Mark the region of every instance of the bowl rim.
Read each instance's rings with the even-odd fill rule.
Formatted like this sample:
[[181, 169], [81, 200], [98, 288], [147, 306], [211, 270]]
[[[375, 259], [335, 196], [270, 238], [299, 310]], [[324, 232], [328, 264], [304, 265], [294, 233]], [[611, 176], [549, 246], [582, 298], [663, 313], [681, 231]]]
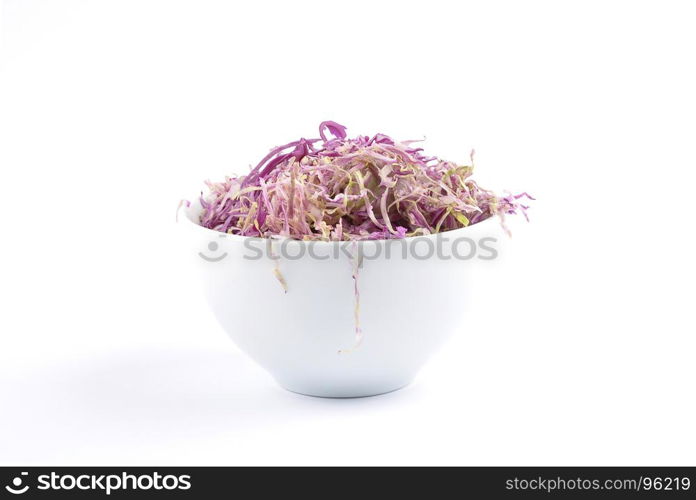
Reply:
[[[455, 238], [466, 235], [461, 234], [466, 231], [471, 232], [471, 228], [484, 227], [491, 228], [491, 221], [497, 220], [500, 225], [500, 217], [495, 215], [474, 224], [464, 227], [456, 229], [427, 235], [409, 236], [397, 239], [346, 240], [335, 241], [313, 240], [301, 240], [294, 238], [279, 236], [277, 238], [292, 244], [292, 242], [305, 244], [310, 243], [322, 246], [325, 245], [344, 245], [353, 241], [360, 244], [384, 244], [385, 242], [404, 241], [415, 241], [419, 239], [436, 239], [445, 235]], [[189, 202], [183, 199], [176, 210], [176, 220], [178, 224], [184, 224], [190, 227], [192, 226], [208, 233], [211, 233], [218, 237], [223, 237], [232, 241], [243, 242], [247, 240], [268, 240], [268, 237], [254, 236], [246, 236], [227, 233], [204, 227], [192, 219], [192, 210], [201, 211], [202, 207], [198, 198], [194, 198], [194, 201]], [[183, 217], [180, 216], [183, 209]], [[502, 230], [502, 226], [498, 227]]]

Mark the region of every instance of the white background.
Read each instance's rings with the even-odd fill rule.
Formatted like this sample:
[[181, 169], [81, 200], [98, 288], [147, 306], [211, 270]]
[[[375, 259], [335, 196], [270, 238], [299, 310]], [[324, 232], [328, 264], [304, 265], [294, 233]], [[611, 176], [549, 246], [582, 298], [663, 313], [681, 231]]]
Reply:
[[[2, 39], [0, 161], [0, 464], [583, 464], [587, 465], [696, 464], [693, 196], [696, 164], [695, 15], [692, 2], [352, 2], [70, 1], [5, 0], [2, 4]], [[515, 225], [511, 256], [499, 278], [481, 289], [466, 312], [468, 326], [426, 366], [413, 386], [385, 396], [355, 400], [324, 400], [287, 393], [235, 348], [210, 315], [177, 248], [174, 212], [180, 197], [194, 197], [205, 179], [243, 172], [272, 146], [316, 133], [317, 123], [328, 118], [346, 124], [350, 134], [384, 132], [401, 139], [427, 137], [426, 150], [464, 163], [472, 146], [477, 152], [477, 177], [485, 187], [534, 193], [532, 223]]]

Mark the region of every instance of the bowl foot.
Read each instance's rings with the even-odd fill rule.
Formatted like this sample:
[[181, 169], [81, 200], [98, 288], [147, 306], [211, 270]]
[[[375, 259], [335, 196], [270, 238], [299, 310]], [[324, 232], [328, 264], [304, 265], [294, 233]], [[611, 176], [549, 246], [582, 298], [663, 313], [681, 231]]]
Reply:
[[278, 381], [279, 385], [283, 388], [291, 392], [307, 396], [323, 398], [342, 399], [359, 398], [376, 396], [393, 392], [403, 388], [411, 383], [410, 379], [408, 381], [391, 384], [383, 384], [372, 386], [333, 386], [312, 384], [308, 385], [304, 384], [290, 384]]

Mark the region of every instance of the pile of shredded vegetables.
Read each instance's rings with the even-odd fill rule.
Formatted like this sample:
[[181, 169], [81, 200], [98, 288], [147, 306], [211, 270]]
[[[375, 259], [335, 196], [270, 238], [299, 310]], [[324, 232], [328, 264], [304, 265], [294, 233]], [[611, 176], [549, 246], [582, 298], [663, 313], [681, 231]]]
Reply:
[[506, 214], [522, 213], [526, 217], [527, 206], [521, 203], [523, 198], [533, 199], [526, 193], [502, 196], [481, 188], [471, 177], [473, 170], [473, 154], [471, 165], [461, 165], [424, 154], [422, 149], [413, 145], [419, 141], [396, 141], [385, 134], [347, 138], [346, 127], [330, 120], [319, 125], [319, 138], [298, 140], [272, 149], [247, 175], [226, 178], [224, 182], [206, 182], [210, 192], [201, 196], [202, 212], [200, 223], [207, 228], [235, 235], [263, 237], [279, 236], [297, 239], [334, 241], [401, 238], [453, 230], [480, 222], [494, 215], [500, 215], [503, 225]]

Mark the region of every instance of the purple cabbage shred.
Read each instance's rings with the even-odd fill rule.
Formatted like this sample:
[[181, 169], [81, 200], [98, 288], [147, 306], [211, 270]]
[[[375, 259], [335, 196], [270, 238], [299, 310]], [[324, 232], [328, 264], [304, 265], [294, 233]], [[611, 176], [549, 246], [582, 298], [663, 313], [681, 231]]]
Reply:
[[279, 236], [305, 240], [350, 241], [402, 238], [453, 230], [477, 223], [498, 214], [503, 222], [506, 215], [520, 213], [527, 217], [524, 198], [534, 200], [528, 193], [498, 195], [481, 187], [472, 179], [473, 165], [462, 165], [423, 154], [422, 148], [414, 146], [417, 141], [399, 142], [386, 135], [347, 137], [345, 126], [326, 120], [319, 125], [319, 138], [297, 140], [272, 149], [246, 176], [228, 177], [222, 182], [207, 182], [209, 193], [201, 196], [202, 213], [200, 223], [207, 228], [235, 235], [262, 237]]

